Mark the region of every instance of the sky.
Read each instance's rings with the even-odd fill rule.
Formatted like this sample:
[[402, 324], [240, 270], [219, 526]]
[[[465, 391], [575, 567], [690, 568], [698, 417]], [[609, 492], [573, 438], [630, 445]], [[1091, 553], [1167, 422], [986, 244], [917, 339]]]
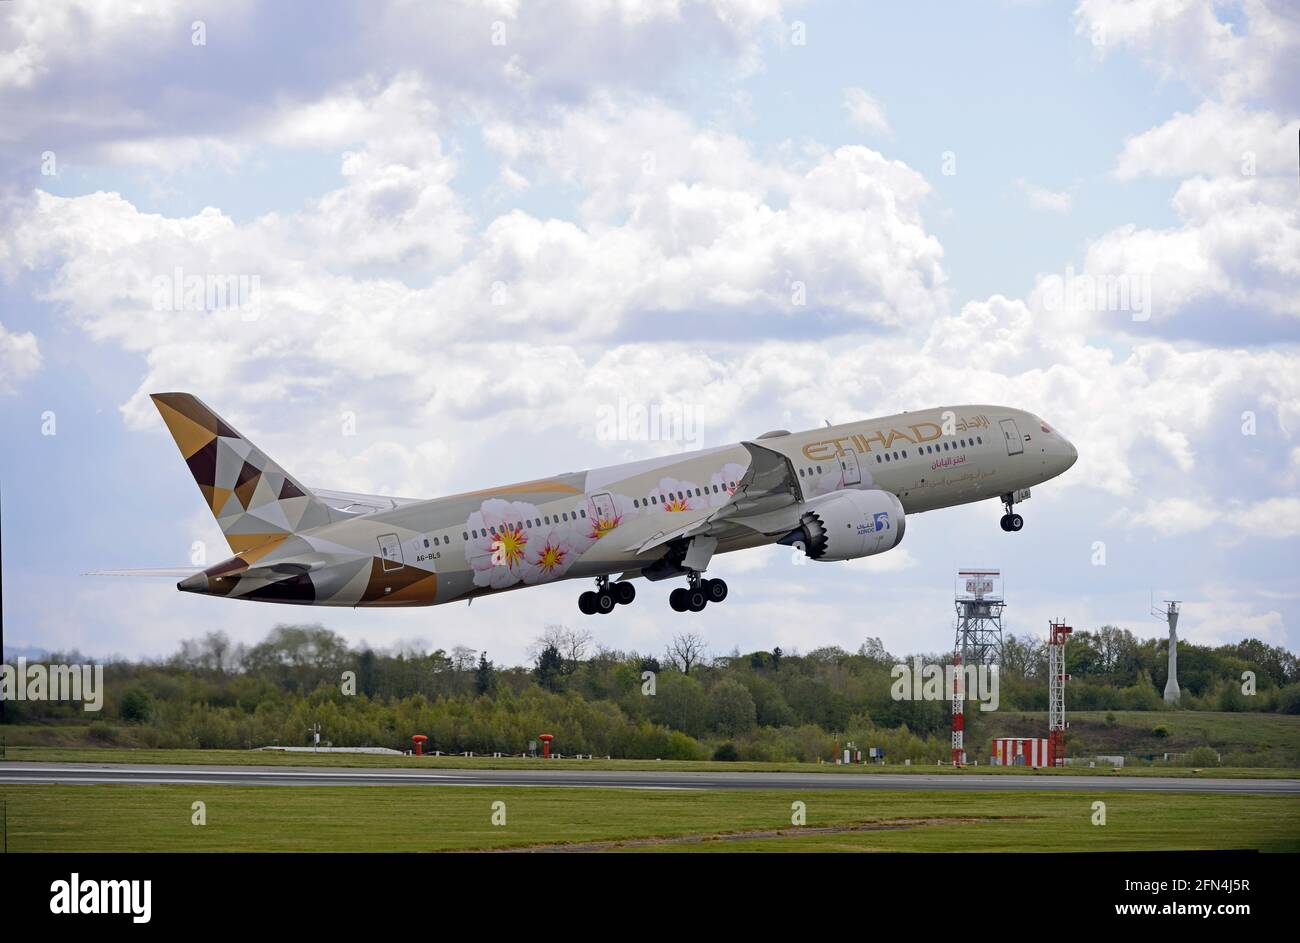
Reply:
[[[519, 663], [548, 624], [588, 629], [598, 645], [658, 654], [676, 632], [698, 631], [712, 652], [856, 648], [871, 636], [898, 654], [951, 648], [955, 571], [966, 566], [1003, 570], [1008, 633], [1046, 635], [1048, 619], [1161, 635], [1150, 601], [1184, 600], [1180, 637], [1211, 645], [1247, 638], [1300, 648], [1300, 167], [1300, 12], [1283, 2], [1167, 0], [951, 3], [600, 0], [319, 3], [19, 1], [0, 5], [0, 478], [6, 647], [157, 657], [211, 630], [251, 644], [280, 622], [317, 622], [360, 644], [484, 650], [497, 663]], [[728, 601], [693, 615], [669, 610], [670, 583], [640, 584], [637, 602], [605, 618], [578, 614], [576, 580], [462, 605], [400, 611], [293, 609], [177, 593], [173, 581], [87, 576], [89, 570], [217, 563], [227, 549], [147, 394], [192, 391], [308, 486], [424, 498], [820, 425], [948, 404], [999, 403], [1041, 414], [1079, 448], [1078, 464], [1023, 504], [1024, 531], [1003, 533], [996, 501], [914, 516], [900, 548], [862, 561], [820, 565], [783, 546], [718, 557], [709, 573], [729, 580]], [[195, 278], [244, 284], [238, 303], [186, 303], [174, 286]], [[643, 409], [676, 420], [643, 431], [634, 420]]]

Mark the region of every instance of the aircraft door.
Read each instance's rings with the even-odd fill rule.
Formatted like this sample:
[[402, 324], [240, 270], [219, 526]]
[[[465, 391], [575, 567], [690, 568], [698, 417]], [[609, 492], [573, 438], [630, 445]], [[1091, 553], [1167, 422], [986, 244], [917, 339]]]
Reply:
[[1008, 455], [1016, 455], [1023, 453], [1023, 440], [1014, 419], [1005, 419], [1000, 421], [1000, 425], [1004, 435]]
[[396, 534], [384, 534], [377, 537], [382, 563], [383, 572], [388, 572], [402, 568], [404, 563], [400, 540]]
[[843, 455], [839, 458], [843, 474], [843, 479], [846, 486], [861, 484], [861, 473], [857, 453], [852, 449], [845, 449]]
[[609, 493], [601, 493], [591, 496], [590, 501], [590, 512], [598, 523], [603, 521], [613, 523], [616, 514], [614, 503]]

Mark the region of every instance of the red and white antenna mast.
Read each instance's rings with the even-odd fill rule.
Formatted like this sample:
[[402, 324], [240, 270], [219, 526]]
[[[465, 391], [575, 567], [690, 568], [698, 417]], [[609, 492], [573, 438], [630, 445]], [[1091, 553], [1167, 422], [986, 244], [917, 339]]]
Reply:
[[952, 708], [952, 765], [960, 767], [965, 765], [964, 737], [964, 696], [962, 688], [962, 652], [956, 651], [954, 658], [954, 678]]
[[1065, 671], [1065, 650], [1068, 637], [1073, 630], [1062, 621], [1049, 622], [1048, 654], [1049, 658], [1049, 723], [1048, 766], [1064, 766], [1064, 735], [1068, 725], [1065, 712], [1065, 683], [1071, 678]]

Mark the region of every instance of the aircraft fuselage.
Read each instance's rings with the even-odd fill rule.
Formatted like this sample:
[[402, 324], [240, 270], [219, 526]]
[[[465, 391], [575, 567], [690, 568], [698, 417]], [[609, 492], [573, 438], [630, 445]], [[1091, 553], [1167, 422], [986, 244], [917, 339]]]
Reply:
[[[1012, 503], [1027, 489], [1063, 473], [1078, 457], [1073, 446], [1038, 417], [1020, 410], [984, 404], [936, 408], [797, 432], [768, 433], [756, 440], [404, 504], [274, 536], [178, 584], [181, 590], [264, 601], [335, 606], [413, 606], [441, 604], [566, 579], [645, 575], [654, 580], [665, 558], [689, 544], [689, 537], [655, 543], [703, 527], [716, 534], [716, 554], [781, 542], [799, 522], [802, 509], [840, 491], [890, 492], [907, 515], [993, 498]], [[752, 445], [788, 460], [786, 490], [776, 494], [746, 479], [753, 457]]]

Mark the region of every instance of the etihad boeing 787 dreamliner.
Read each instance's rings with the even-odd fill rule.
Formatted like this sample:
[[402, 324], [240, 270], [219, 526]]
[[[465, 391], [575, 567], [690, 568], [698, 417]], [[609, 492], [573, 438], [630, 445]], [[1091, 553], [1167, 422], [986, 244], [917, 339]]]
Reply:
[[685, 580], [669, 597], [674, 611], [699, 611], [728, 597], [725, 581], [703, 577], [714, 555], [776, 543], [790, 545], [814, 561], [843, 561], [886, 552], [901, 543], [908, 515], [996, 497], [1005, 507], [1001, 529], [1019, 532], [1024, 522], [1013, 506], [1029, 496], [1029, 488], [1064, 473], [1077, 459], [1077, 449], [1043, 420], [1022, 410], [986, 405], [942, 407], [798, 432], [771, 431], [751, 441], [425, 500], [308, 489], [196, 398], [186, 393], [162, 393], [152, 397], [235, 555], [178, 582], [181, 591], [248, 600], [327, 606], [416, 606], [440, 604], [567, 579], [593, 579], [596, 587], [578, 596], [582, 613], [606, 613], [635, 599], [634, 578]]

